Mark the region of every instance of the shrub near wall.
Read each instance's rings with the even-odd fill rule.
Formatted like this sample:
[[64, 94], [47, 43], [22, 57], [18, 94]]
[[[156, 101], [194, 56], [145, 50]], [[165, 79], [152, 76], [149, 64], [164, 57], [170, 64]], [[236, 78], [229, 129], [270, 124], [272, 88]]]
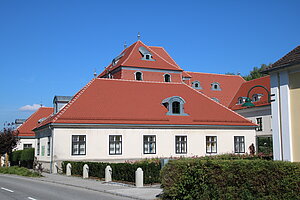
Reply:
[[161, 173], [162, 179], [163, 195], [163, 199], [183, 199], [187, 200], [204, 199], [300, 199], [300, 163], [281, 162], [277, 161], [251, 160], [217, 160], [187, 159], [185, 160], [179, 160], [171, 161], [163, 168]]
[[33, 167], [34, 153], [34, 148], [28, 148], [30, 149], [19, 150], [15, 151], [10, 154], [10, 160], [11, 166], [18, 166], [25, 167], [31, 169]]
[[72, 175], [75, 175], [82, 176], [84, 163], [85, 165], [86, 163], [89, 167], [89, 175], [92, 177], [105, 178], [105, 170], [106, 166], [110, 165], [113, 171], [112, 176], [113, 180], [120, 181], [135, 182], [135, 172], [138, 167], [142, 168], [144, 172], [144, 183], [146, 184], [159, 183], [160, 181], [160, 171], [161, 167], [159, 162], [144, 161], [140, 162], [132, 163], [113, 163], [91, 162], [81, 162], [64, 161], [62, 164], [63, 171], [65, 174], [66, 170], [66, 165], [71, 162], [72, 168]]

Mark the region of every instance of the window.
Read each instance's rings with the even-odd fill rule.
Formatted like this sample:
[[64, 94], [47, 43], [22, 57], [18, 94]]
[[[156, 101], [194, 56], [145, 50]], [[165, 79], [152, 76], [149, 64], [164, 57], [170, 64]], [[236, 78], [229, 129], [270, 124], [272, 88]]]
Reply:
[[48, 137], [47, 148], [47, 156], [50, 156], [50, 137]]
[[215, 136], [206, 136], [206, 153], [217, 153], [217, 137]]
[[40, 139], [38, 137], [37, 142], [37, 155], [40, 155]]
[[156, 136], [154, 135], [144, 135], [144, 154], [155, 154], [156, 152]]
[[202, 88], [199, 81], [195, 81], [193, 82], [192, 83], [192, 87], [196, 89], [202, 89]]
[[176, 154], [186, 154], [187, 152], [187, 136], [175, 136], [175, 140]]
[[23, 149], [25, 149], [32, 148], [32, 144], [23, 144]]
[[185, 100], [178, 96], [175, 96], [167, 98], [162, 101], [162, 105], [169, 111], [165, 114], [170, 115], [177, 115], [186, 116], [189, 114], [184, 113], [184, 108]]
[[262, 123], [262, 117], [258, 118], [256, 118], [256, 122], [258, 125], [259, 126], [255, 129], [258, 131], [262, 131], [263, 130]]
[[149, 60], [151, 56], [152, 55], [146, 54], [145, 56], [146, 60]]
[[234, 152], [237, 153], [245, 153], [245, 147], [244, 136], [234, 136]]
[[216, 82], [215, 82], [211, 84], [211, 90], [218, 91], [222, 90], [221, 89], [220, 84]]
[[86, 136], [84, 135], [72, 135], [72, 155], [86, 155]]
[[135, 75], [135, 79], [138, 80], [142, 80], [142, 72], [136, 72]]
[[252, 102], [256, 102], [260, 100], [263, 95], [261, 94], [253, 94], [252, 97]]
[[245, 97], [239, 97], [238, 99], [238, 103], [237, 104], [239, 105], [245, 103]]
[[109, 154], [112, 155], [121, 155], [122, 153], [122, 136], [120, 135], [110, 135], [109, 138]]
[[145, 47], [141, 46], [140, 48], [139, 46], [139, 51], [143, 57], [142, 56], [141, 60], [154, 61], [155, 61], [152, 57], [152, 53], [147, 49]]
[[172, 113], [175, 114], [180, 114], [180, 103], [176, 101], [175, 100], [172, 104]]
[[171, 82], [171, 76], [172, 75], [166, 74], [164, 76], [164, 81], [167, 82]]

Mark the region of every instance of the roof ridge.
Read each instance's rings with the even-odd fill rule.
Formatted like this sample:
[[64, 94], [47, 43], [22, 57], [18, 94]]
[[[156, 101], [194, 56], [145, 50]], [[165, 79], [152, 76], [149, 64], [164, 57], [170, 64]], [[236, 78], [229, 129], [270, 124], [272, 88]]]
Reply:
[[[127, 57], [123, 62], [118, 65], [121, 66], [126, 62], [127, 62], [127, 61], [134, 51], [134, 50], [136, 47], [138, 43], [139, 42], [141, 42], [143, 44], [141, 41], [137, 41], [136, 43], [135, 41], [135, 43], [130, 46], [131, 47], [133, 45], [134, 45], [134, 46], [130, 53]], [[128, 46], [128, 48], [129, 48], [129, 47]]]
[[222, 74], [213, 73], [205, 72], [198, 72], [186, 71], [184, 72], [191, 73], [206, 74], [218, 75], [223, 76], [235, 76], [243, 78], [241, 75], [236, 75]]
[[247, 81], [244, 83], [243, 84], [256, 81], [257, 80], [265, 78], [270, 77], [270, 75], [266, 75], [268, 76], [265, 76], [254, 79]]
[[[169, 62], [162, 57], [154, 51], [151, 51], [163, 60], [174, 67], [179, 68], [177, 69], [183, 70], [178, 66], [176, 66], [177, 64], [165, 50], [163, 49], [165, 48], [162, 48], [167, 54], [176, 64], [176, 65], [173, 64]], [[149, 48], [148, 45], [147, 47]]]
[[130, 82], [143, 83], [153, 83], [166, 84], [170, 84], [179, 85], [184, 84], [186, 83], [178, 82], [167, 82], [151, 81], [145, 81], [137, 80], [121, 79], [117, 79], [101, 78], [97, 78], [95, 79], [110, 81]]
[[205, 97], [211, 100], [212, 101], [213, 101], [229, 111], [234, 114], [237, 115], [250, 122], [253, 123], [252, 121], [246, 118], [234, 111], [220, 103], [216, 101], [214, 101], [214, 100], [203, 93], [202, 93], [194, 88], [193, 88], [190, 86], [186, 84], [185, 84], [187, 87], [195, 91], [199, 94], [201, 94]]
[[170, 55], [163, 47], [161, 47], [166, 54], [172, 59], [170, 60], [173, 60], [177, 67], [178, 68], [182, 70], [177, 63]]
[[96, 79], [95, 77], [94, 79], [93, 79], [88, 83], [80, 90], [77, 93], [72, 99], [73, 100], [69, 101], [67, 105], [62, 108], [64, 109], [62, 109], [57, 113], [52, 122], [53, 123], [58, 120], [59, 117], [66, 112], [66, 111], [84, 92]]

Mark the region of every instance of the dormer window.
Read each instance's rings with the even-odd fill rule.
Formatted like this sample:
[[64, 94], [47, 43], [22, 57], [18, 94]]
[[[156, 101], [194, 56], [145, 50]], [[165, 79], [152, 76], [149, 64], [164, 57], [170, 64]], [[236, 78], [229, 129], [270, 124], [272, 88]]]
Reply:
[[193, 82], [192, 83], [192, 87], [196, 89], [202, 89], [202, 88], [199, 81], [195, 81]]
[[184, 113], [184, 106], [185, 102], [184, 99], [178, 96], [172, 96], [174, 97], [170, 97], [163, 100], [162, 103], [164, 106], [168, 111], [166, 114], [169, 115], [177, 115], [186, 116], [189, 114]]
[[220, 84], [216, 82], [215, 82], [211, 84], [211, 90], [218, 91], [222, 90], [221, 89]]
[[253, 94], [252, 97], [252, 102], [256, 102], [260, 100], [263, 95], [261, 94]]
[[141, 80], [143, 80], [142, 76], [142, 72], [135, 72], [135, 80], [143, 81]]
[[239, 97], [238, 100], [237, 104], [240, 105], [244, 103], [245, 103], [245, 101], [246, 97]]
[[142, 54], [143, 58], [142, 56], [141, 60], [156, 61], [152, 58], [152, 56], [151, 52], [146, 49], [145, 47], [141, 46], [140, 48], [139, 46], [139, 52]]
[[171, 82], [171, 75], [169, 74], [165, 74], [164, 77], [164, 81], [167, 82]]

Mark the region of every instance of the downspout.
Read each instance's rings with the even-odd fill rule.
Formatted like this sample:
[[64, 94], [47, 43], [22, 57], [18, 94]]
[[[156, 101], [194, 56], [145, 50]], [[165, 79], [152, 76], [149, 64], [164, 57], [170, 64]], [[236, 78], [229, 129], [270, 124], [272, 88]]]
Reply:
[[50, 147], [51, 151], [50, 158], [50, 173], [54, 172], [53, 171], [53, 145], [54, 147], [53, 142], [53, 131], [50, 125], [49, 127], [51, 134], [51, 138]]
[[277, 72], [278, 89], [278, 97], [279, 113], [279, 129], [280, 133], [279, 131], [280, 139], [280, 148], [281, 158], [282, 162], [284, 160], [283, 157], [283, 145], [282, 141], [283, 143], [282, 132], [282, 119], [281, 104], [281, 98], [280, 83], [280, 72]]

